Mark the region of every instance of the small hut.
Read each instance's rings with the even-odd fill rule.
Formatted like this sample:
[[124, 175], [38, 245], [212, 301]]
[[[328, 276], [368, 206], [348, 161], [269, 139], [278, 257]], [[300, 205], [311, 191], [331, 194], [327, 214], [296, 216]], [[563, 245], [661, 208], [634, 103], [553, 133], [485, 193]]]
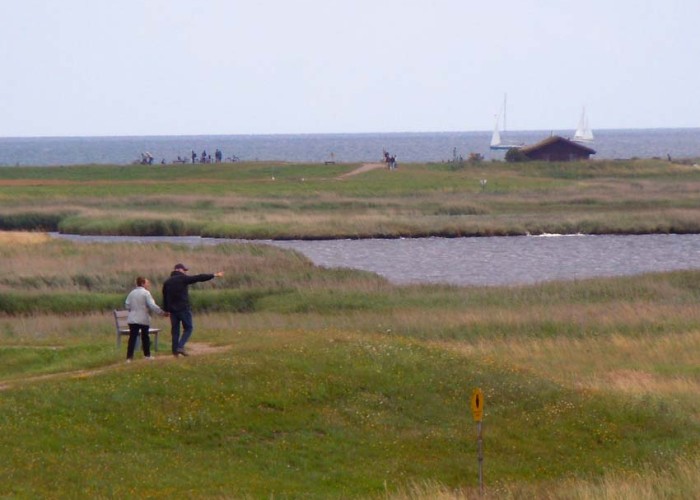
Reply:
[[591, 155], [596, 153], [596, 151], [584, 145], [564, 138], [560, 136], [553, 135], [535, 144], [520, 148], [520, 152], [528, 158], [532, 160], [551, 161], [564, 161], [587, 160]]

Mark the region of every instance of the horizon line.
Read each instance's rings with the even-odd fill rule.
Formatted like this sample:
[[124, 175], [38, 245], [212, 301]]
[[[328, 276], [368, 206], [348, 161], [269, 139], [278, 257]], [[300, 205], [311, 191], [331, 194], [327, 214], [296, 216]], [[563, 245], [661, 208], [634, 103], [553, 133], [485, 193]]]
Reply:
[[[143, 138], [166, 137], [233, 137], [238, 136], [243, 137], [260, 136], [258, 137], [273, 136], [342, 136], [355, 135], [359, 136], [366, 135], [399, 135], [448, 134], [491, 134], [493, 130], [464, 130], [420, 131], [344, 132], [282, 132], [260, 133], [182, 133], [168, 134], [164, 133], [146, 134], [126, 134], [66, 135], [32, 135], [0, 136], [0, 139], [69, 139], [92, 138]], [[700, 126], [691, 127], [686, 126], [682, 127], [646, 127], [624, 128], [595, 128], [596, 133], [616, 131], [670, 130], [700, 130]], [[508, 129], [507, 134], [528, 133], [550, 133], [568, 131], [570, 128], [562, 129], [555, 128], [551, 129]]]

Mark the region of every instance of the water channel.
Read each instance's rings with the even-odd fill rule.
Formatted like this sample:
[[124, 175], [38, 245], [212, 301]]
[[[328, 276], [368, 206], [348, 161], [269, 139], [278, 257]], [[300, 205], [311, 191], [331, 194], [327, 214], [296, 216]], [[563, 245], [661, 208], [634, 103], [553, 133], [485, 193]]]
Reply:
[[[530, 284], [549, 281], [582, 279], [594, 277], [635, 275], [653, 272], [690, 269], [700, 269], [700, 235], [665, 234], [661, 235], [568, 235], [462, 238], [382, 239], [301, 241], [254, 241], [300, 252], [318, 266], [351, 268], [374, 272], [397, 284], [434, 283], [461, 285], [484, 285], [488, 286]], [[181, 237], [82, 236], [51, 233], [55, 237], [80, 242], [168, 242], [193, 246], [249, 242], [245, 240]]]

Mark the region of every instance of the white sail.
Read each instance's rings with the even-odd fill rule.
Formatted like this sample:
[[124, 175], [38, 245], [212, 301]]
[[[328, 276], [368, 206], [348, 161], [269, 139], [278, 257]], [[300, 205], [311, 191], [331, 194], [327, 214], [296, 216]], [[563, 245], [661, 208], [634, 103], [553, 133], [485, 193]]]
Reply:
[[[522, 144], [518, 144], [506, 143], [502, 142], [501, 134], [499, 130], [499, 123], [500, 113], [495, 115], [495, 124], [490, 144], [490, 149], [495, 150], [508, 150], [514, 148], [518, 148], [522, 147]], [[505, 108], [503, 111], [504, 121], [504, 126], [505, 124]], [[505, 132], [505, 126], [504, 127], [504, 134]]]
[[581, 115], [579, 122], [578, 127], [573, 138], [574, 141], [579, 142], [589, 142], [589, 143], [594, 141], [594, 136], [588, 122], [588, 119], [585, 112], [585, 108], [584, 108]]
[[499, 129], [499, 123], [498, 116], [496, 116], [495, 126], [493, 132], [490, 144], [490, 147], [495, 149], [496, 148], [501, 145], [501, 139]]

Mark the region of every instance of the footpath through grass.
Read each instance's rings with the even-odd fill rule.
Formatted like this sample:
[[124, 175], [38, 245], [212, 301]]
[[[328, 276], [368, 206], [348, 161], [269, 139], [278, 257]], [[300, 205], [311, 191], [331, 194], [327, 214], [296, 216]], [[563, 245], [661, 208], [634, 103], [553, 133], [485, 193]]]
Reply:
[[[508, 288], [486, 288], [427, 286], [396, 287], [371, 274], [315, 268], [300, 255], [254, 244], [191, 248], [169, 245], [84, 245], [16, 233], [0, 239], [0, 453], [0, 497], [300, 498], [478, 498], [475, 432], [468, 401], [474, 387], [484, 390], [485, 472], [487, 497], [598, 498], [624, 490], [629, 498], [697, 498], [700, 449], [700, 325], [698, 272], [686, 272]], [[196, 285], [191, 292], [196, 305], [193, 356], [176, 360], [161, 350], [155, 362], [123, 363], [125, 352], [115, 350], [111, 309], [120, 306], [137, 273], [152, 278], [157, 302], [158, 289], [174, 261], [203, 272], [224, 269], [225, 278]], [[70, 306], [70, 313], [57, 312], [56, 303]]]

